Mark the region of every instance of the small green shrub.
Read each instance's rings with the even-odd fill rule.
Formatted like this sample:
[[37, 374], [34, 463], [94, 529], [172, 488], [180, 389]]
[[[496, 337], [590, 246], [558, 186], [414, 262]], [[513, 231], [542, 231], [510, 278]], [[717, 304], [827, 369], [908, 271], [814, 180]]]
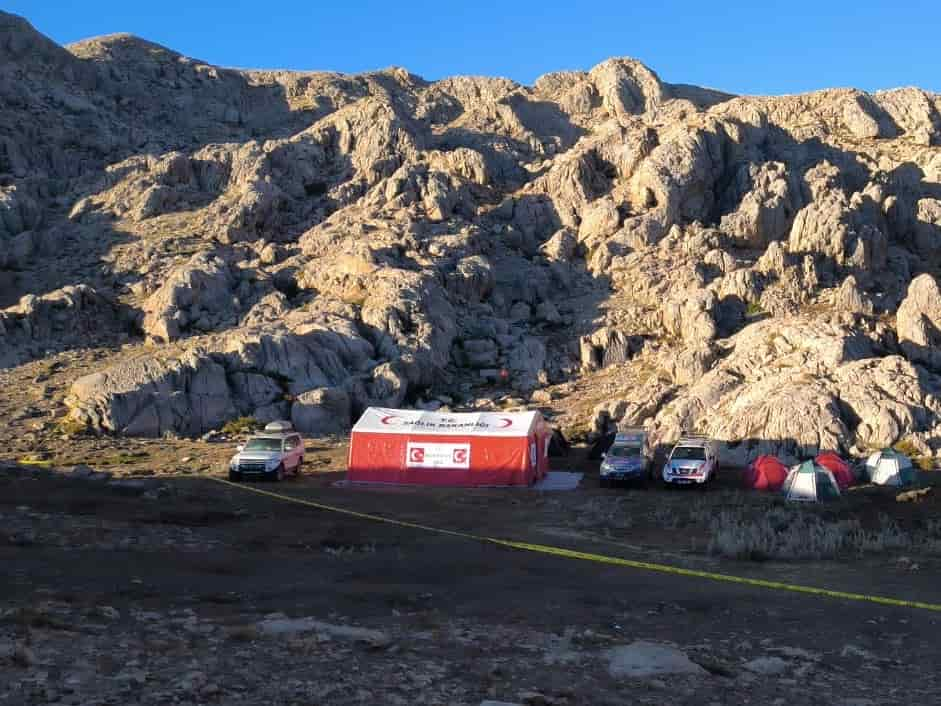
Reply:
[[746, 316], [750, 318], [762, 315], [766, 313], [759, 303], [755, 302], [748, 302], [746, 306]]
[[88, 425], [84, 422], [82, 422], [71, 417], [65, 417], [58, 422], [56, 426], [58, 433], [62, 435], [75, 436], [82, 434], [88, 431]]
[[924, 471], [929, 471], [934, 469], [934, 460], [930, 457], [924, 456], [919, 453], [919, 450], [911, 440], [907, 439], [902, 439], [893, 446], [893, 449], [909, 457], [914, 465]]
[[236, 436], [251, 433], [260, 427], [259, 423], [252, 417], [240, 417], [226, 423], [221, 430], [225, 435]]

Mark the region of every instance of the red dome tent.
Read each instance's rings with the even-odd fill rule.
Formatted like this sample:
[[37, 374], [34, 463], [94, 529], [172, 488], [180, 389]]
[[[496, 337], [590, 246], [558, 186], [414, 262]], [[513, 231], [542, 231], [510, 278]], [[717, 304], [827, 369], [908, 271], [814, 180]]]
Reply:
[[831, 451], [827, 451], [819, 454], [815, 460], [816, 464], [825, 468], [831, 472], [841, 491], [851, 486], [856, 481], [852, 471], [847, 463], [837, 454]]
[[368, 408], [352, 429], [347, 479], [352, 482], [375, 482], [453, 486], [528, 485], [545, 476], [548, 470], [548, 449], [551, 431], [539, 412], [511, 413], [471, 413], [443, 414], [412, 410]]
[[755, 459], [748, 467], [744, 475], [744, 483], [747, 488], [759, 490], [779, 491], [782, 487], [787, 476], [788, 470], [786, 466], [774, 456], [764, 455]]

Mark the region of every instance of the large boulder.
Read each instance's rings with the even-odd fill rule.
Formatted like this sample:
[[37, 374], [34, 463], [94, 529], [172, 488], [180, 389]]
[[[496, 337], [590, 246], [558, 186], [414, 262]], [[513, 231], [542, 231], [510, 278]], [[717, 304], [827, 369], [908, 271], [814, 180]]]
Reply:
[[886, 267], [888, 252], [888, 229], [883, 218], [881, 202], [877, 202], [872, 191], [858, 192], [849, 197], [842, 189], [825, 186], [819, 183], [810, 186], [815, 192], [814, 199], [796, 214], [788, 237], [788, 250], [793, 253], [812, 253], [830, 258], [835, 265], [865, 276], [882, 270]]
[[159, 342], [171, 342], [181, 337], [191, 329], [206, 331], [213, 329], [226, 319], [235, 324], [238, 306], [234, 290], [237, 282], [227, 263], [220, 258], [207, 253], [199, 253], [184, 264], [173, 270], [156, 292], [151, 295], [143, 305], [144, 314], [143, 329], [150, 339]]
[[720, 333], [716, 322], [718, 301], [714, 291], [707, 289], [694, 289], [686, 292], [677, 291], [664, 303], [661, 310], [664, 330], [671, 335], [686, 342], [700, 344], [714, 340]]
[[105, 370], [80, 378], [73, 383], [66, 401], [70, 408], [69, 417], [74, 421], [92, 428], [132, 436], [157, 437], [170, 433], [196, 436], [218, 427], [237, 413], [223, 366], [193, 351], [178, 358], [144, 358], [134, 359]]
[[668, 92], [656, 74], [638, 61], [625, 58], [617, 58], [608, 60], [594, 67], [589, 73], [589, 77], [602, 101], [602, 105], [607, 112], [620, 120], [627, 120], [630, 116], [654, 109], [667, 99]]
[[291, 408], [291, 419], [295, 428], [302, 433], [312, 435], [337, 434], [347, 430], [351, 422], [351, 402], [349, 394], [341, 388], [318, 388], [301, 394], [295, 400]]
[[85, 347], [91, 342], [117, 338], [124, 334], [128, 323], [121, 309], [93, 288], [86, 285], [77, 285], [62, 288], [39, 296], [24, 295], [16, 305], [0, 310], [0, 368], [16, 365], [34, 357], [46, 354], [50, 351], [76, 346]]
[[895, 125], [903, 131], [905, 135], [921, 145], [930, 145], [941, 139], [941, 117], [935, 104], [924, 91], [916, 88], [909, 87], [874, 93], [873, 98], [876, 104], [890, 116]]
[[771, 242], [786, 238], [796, 211], [795, 199], [785, 164], [778, 162], [768, 162], [759, 165], [751, 164], [743, 165], [737, 174], [734, 183], [725, 196], [726, 201], [731, 202], [726, 208], [736, 203], [735, 209], [722, 217], [719, 228], [748, 247], [763, 248]]
[[896, 323], [899, 340], [906, 355], [910, 360], [922, 363], [936, 369], [941, 369], [941, 311], [941, 293], [937, 280], [929, 274], [922, 274], [912, 280], [905, 298], [899, 307], [896, 317]]

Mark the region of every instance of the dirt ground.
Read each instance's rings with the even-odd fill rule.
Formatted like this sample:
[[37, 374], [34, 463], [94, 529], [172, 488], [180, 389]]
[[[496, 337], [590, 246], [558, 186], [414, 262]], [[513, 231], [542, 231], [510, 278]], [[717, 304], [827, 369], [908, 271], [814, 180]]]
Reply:
[[[935, 666], [941, 656], [941, 613], [822, 598], [527, 553], [290, 504], [217, 483], [234, 442], [74, 440], [40, 465], [16, 465], [10, 453], [0, 477], [0, 677], [0, 704], [479, 704], [487, 699], [527, 704], [852, 704], [935, 703], [941, 696]], [[741, 575], [940, 603], [941, 554], [932, 535], [939, 502], [934, 487], [917, 502], [899, 503], [891, 491], [861, 488], [833, 507], [788, 511], [777, 500], [738, 490], [734, 471], [705, 491], [650, 488], [599, 489], [596, 466], [581, 449], [554, 462], [557, 468], [587, 473], [579, 490], [566, 492], [339, 487], [345, 456], [344, 440], [308, 441], [308, 467], [304, 478], [254, 487], [356, 510], [456, 530]], [[823, 542], [818, 557], [736, 556], [715, 545], [726, 515], [752, 529], [768, 517], [817, 522], [809, 532], [853, 522], [860, 537], [834, 548]], [[638, 642], [672, 646], [688, 658], [687, 673], [623, 676], [618, 655]], [[110, 471], [119, 482], [73, 477], [62, 460]]]

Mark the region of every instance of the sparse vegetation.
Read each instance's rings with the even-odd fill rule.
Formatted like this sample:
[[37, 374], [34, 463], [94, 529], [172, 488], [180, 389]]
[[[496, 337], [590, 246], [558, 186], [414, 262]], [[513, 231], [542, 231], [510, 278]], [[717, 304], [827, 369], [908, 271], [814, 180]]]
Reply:
[[87, 424], [71, 417], [65, 417], [58, 422], [56, 426], [57, 432], [61, 435], [76, 436], [87, 432], [88, 430]]
[[226, 423], [221, 429], [222, 433], [231, 436], [237, 436], [251, 433], [260, 427], [259, 423], [252, 417], [240, 417]]
[[941, 553], [941, 540], [937, 526], [931, 525], [925, 530], [917, 533], [904, 531], [891, 519], [881, 516], [878, 528], [868, 530], [863, 528], [857, 519], [828, 520], [807, 508], [779, 506], [758, 518], [745, 517], [742, 512], [724, 511], [713, 518], [710, 525], [709, 553], [731, 558], [757, 560], [833, 559], [841, 556], [902, 551], [935, 555]]
[[746, 317], [751, 318], [757, 317], [765, 314], [766, 312], [759, 303], [749, 301], [746, 306]]
[[149, 457], [149, 453], [145, 451], [133, 451], [129, 452], [121, 452], [108, 456], [106, 456], [96, 461], [97, 464], [105, 466], [126, 465], [137, 463]]
[[933, 457], [923, 455], [914, 443], [909, 439], [904, 439], [897, 442], [893, 447], [893, 449], [909, 457], [914, 465], [924, 471], [929, 471], [935, 468]]

